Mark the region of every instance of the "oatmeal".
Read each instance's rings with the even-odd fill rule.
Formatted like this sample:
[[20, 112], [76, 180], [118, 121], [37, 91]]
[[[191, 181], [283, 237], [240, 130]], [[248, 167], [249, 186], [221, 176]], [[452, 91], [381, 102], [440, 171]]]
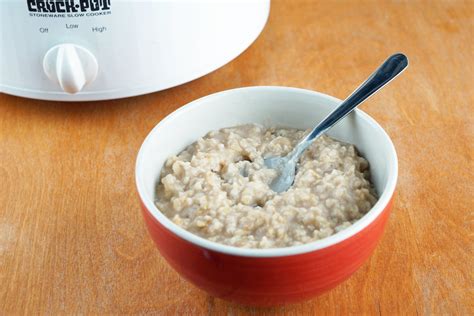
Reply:
[[276, 171], [264, 167], [264, 158], [269, 156], [286, 155], [306, 133], [302, 130], [292, 129], [266, 128], [255, 125], [243, 125], [210, 132], [177, 155], [168, 158], [163, 168], [156, 192], [156, 206], [172, 221], [186, 230], [212, 241], [239, 247], [254, 248], [268, 248], [300, 245], [326, 237], [344, 229], [362, 217], [377, 202], [376, 194], [369, 180], [369, 166], [367, 161], [358, 154], [354, 146], [323, 136], [316, 140], [300, 158], [294, 184], [287, 192], [275, 193], [268, 186], [277, 175]]

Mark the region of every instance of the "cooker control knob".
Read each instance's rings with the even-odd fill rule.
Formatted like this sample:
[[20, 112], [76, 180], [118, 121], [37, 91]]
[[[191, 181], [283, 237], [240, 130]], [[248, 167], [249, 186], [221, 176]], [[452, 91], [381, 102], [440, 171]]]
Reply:
[[80, 46], [73, 44], [59, 44], [48, 50], [43, 60], [43, 68], [45, 73], [48, 77], [51, 80], [58, 83], [65, 92], [73, 94], [81, 91], [84, 86], [92, 81], [96, 78], [98, 71], [98, 64], [96, 59], [90, 51]]

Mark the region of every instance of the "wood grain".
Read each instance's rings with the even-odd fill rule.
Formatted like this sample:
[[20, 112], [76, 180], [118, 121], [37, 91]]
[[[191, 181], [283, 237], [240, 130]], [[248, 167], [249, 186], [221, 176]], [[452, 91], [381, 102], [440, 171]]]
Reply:
[[[261, 36], [246, 52], [224, 67], [198, 80], [166, 91], [122, 100], [74, 104], [36, 101], [0, 94], [0, 314], [74, 314], [78, 313], [210, 314], [377, 314], [474, 314], [474, 174], [474, 90], [474, 1], [291, 1], [277, 0], [272, 3], [270, 19]], [[400, 171], [397, 200], [384, 237], [371, 259], [348, 281], [326, 294], [305, 303], [269, 309], [257, 309], [239, 306], [212, 298], [180, 278], [158, 254], [144, 227], [134, 186], [134, 161], [139, 146], [150, 129], [170, 112], [194, 99], [224, 89], [252, 85], [282, 85], [308, 88], [343, 98], [383, 60], [397, 50], [410, 56], [410, 69], [388, 87], [365, 103], [362, 108], [382, 124], [393, 139], [399, 155]]]

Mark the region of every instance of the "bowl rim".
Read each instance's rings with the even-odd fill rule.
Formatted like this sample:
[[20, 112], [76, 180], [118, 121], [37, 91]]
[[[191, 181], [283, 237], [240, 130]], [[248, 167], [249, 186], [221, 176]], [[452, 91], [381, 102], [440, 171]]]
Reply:
[[135, 167], [135, 180], [139, 196], [143, 205], [152, 216], [156, 220], [169, 231], [178, 237], [187, 241], [199, 247], [225, 254], [244, 257], [257, 257], [266, 258], [299, 255], [327, 248], [348, 239], [362, 231], [378, 218], [390, 202], [394, 193], [398, 176], [398, 160], [394, 145], [386, 132], [374, 119], [360, 109], [355, 109], [355, 114], [367, 124], [371, 125], [380, 131], [388, 145], [392, 160], [388, 174], [387, 185], [376, 203], [363, 217], [347, 228], [331, 236], [302, 245], [279, 248], [268, 248], [264, 249], [252, 248], [243, 248], [217, 243], [194, 234], [175, 224], [162, 213], [156, 206], [153, 198], [147, 195], [144, 182], [139, 172], [144, 160], [144, 149], [156, 134], [162, 125], [212, 98], [245, 91], [260, 90], [270, 93], [276, 91], [284, 91], [307, 94], [332, 102], [342, 102], [340, 99], [315, 91], [305, 89], [282, 86], [250, 86], [221, 91], [196, 99], [177, 109], [164, 118], [151, 130], [144, 140], [137, 155]]

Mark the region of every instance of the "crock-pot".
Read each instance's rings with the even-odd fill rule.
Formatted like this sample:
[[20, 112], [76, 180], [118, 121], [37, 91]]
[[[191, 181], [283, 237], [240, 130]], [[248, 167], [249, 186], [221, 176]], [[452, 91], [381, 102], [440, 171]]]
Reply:
[[236, 57], [254, 41], [262, 30], [267, 20], [270, 5], [269, 0], [143, 0], [138, 1], [110, 0], [0, 0], [0, 92], [37, 99], [71, 101], [98, 100], [120, 98], [162, 90], [196, 79], [220, 67]]

